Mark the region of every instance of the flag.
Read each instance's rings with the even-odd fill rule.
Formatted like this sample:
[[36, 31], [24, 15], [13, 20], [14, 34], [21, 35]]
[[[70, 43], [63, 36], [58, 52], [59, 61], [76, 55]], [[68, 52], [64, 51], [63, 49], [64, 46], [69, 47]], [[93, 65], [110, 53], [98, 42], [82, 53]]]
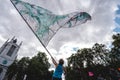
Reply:
[[88, 74], [90, 77], [94, 76], [94, 73], [92, 72], [88, 72]]
[[81, 24], [86, 22], [86, 21], [91, 19], [91, 17], [88, 13], [84, 12], [74, 12], [69, 14], [61, 15], [57, 15], [48, 10], [43, 8], [39, 6], [34, 5], [29, 3], [18, 0], [11, 0], [13, 4], [24, 20], [28, 25], [30, 28], [34, 33], [40, 41], [45, 47], [47, 46], [49, 42], [52, 38], [57, 32], [60, 28], [64, 28], [65, 27], [70, 28]]

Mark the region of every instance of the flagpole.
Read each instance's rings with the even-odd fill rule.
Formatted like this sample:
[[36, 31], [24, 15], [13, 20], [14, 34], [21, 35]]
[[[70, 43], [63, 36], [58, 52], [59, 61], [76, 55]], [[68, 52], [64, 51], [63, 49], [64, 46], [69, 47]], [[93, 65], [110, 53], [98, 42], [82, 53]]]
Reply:
[[55, 60], [49, 51], [39, 38], [35, 33], [31, 27], [21, 14], [17, 8], [12, 1], [13, 0], [10, 0], [13, 5], [18, 12], [21, 16], [24, 21], [25, 21], [28, 26], [32, 31], [38, 39], [42, 45], [48, 53], [53, 60], [55, 61]]

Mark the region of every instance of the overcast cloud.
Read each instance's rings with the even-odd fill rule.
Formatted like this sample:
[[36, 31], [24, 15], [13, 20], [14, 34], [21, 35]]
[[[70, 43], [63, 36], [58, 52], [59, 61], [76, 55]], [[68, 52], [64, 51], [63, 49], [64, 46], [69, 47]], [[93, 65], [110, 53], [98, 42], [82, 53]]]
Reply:
[[[77, 49], [81, 48], [94, 46], [92, 45], [95, 43], [100, 43], [108, 45], [110, 45], [112, 38], [111, 38], [114, 32], [113, 29], [114, 29], [118, 26], [120, 26], [119, 23], [116, 27], [116, 24], [114, 20], [116, 16], [120, 16], [119, 14], [115, 14], [118, 9], [118, 5], [120, 5], [120, 0], [50, 0], [26, 0], [26, 1], [37, 5], [45, 8], [56, 14], [60, 14], [60, 15], [69, 13], [77, 11], [83, 12], [82, 11], [88, 12], [92, 17], [92, 20], [87, 22], [87, 23], [77, 26], [76, 27], [67, 29], [68, 28], [61, 28], [57, 33], [52, 39], [47, 47], [55, 58], [67, 57], [71, 55], [70, 53], [72, 52], [73, 54]], [[26, 24], [18, 13], [13, 6], [10, 1], [11, 0], [0, 0], [0, 43], [0, 47], [8, 38], [11, 39], [15, 35], [18, 40], [18, 45], [22, 40], [23, 42], [23, 43], [18, 53], [18, 58], [24, 57], [26, 56], [31, 57], [35, 55], [36, 55], [37, 51], [45, 51], [41, 44]]]

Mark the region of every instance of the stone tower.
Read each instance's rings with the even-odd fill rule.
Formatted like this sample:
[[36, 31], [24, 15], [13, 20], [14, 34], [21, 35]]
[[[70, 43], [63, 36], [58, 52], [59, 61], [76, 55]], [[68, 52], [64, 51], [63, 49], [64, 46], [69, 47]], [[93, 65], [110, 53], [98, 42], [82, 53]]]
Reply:
[[17, 41], [17, 39], [13, 39], [16, 37], [13, 37], [10, 41], [8, 40], [4, 43], [0, 49], [0, 80], [4, 80], [3, 79], [7, 71], [7, 69], [14, 61], [17, 57], [17, 53], [22, 43], [22, 41], [18, 46]]

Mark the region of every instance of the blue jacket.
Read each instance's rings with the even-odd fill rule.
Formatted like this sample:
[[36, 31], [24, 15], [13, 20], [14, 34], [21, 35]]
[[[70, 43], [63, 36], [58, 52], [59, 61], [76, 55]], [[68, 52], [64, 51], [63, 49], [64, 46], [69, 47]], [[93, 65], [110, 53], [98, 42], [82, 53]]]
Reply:
[[59, 64], [56, 68], [53, 74], [53, 77], [57, 78], [61, 78], [62, 76], [63, 70], [63, 66]]

